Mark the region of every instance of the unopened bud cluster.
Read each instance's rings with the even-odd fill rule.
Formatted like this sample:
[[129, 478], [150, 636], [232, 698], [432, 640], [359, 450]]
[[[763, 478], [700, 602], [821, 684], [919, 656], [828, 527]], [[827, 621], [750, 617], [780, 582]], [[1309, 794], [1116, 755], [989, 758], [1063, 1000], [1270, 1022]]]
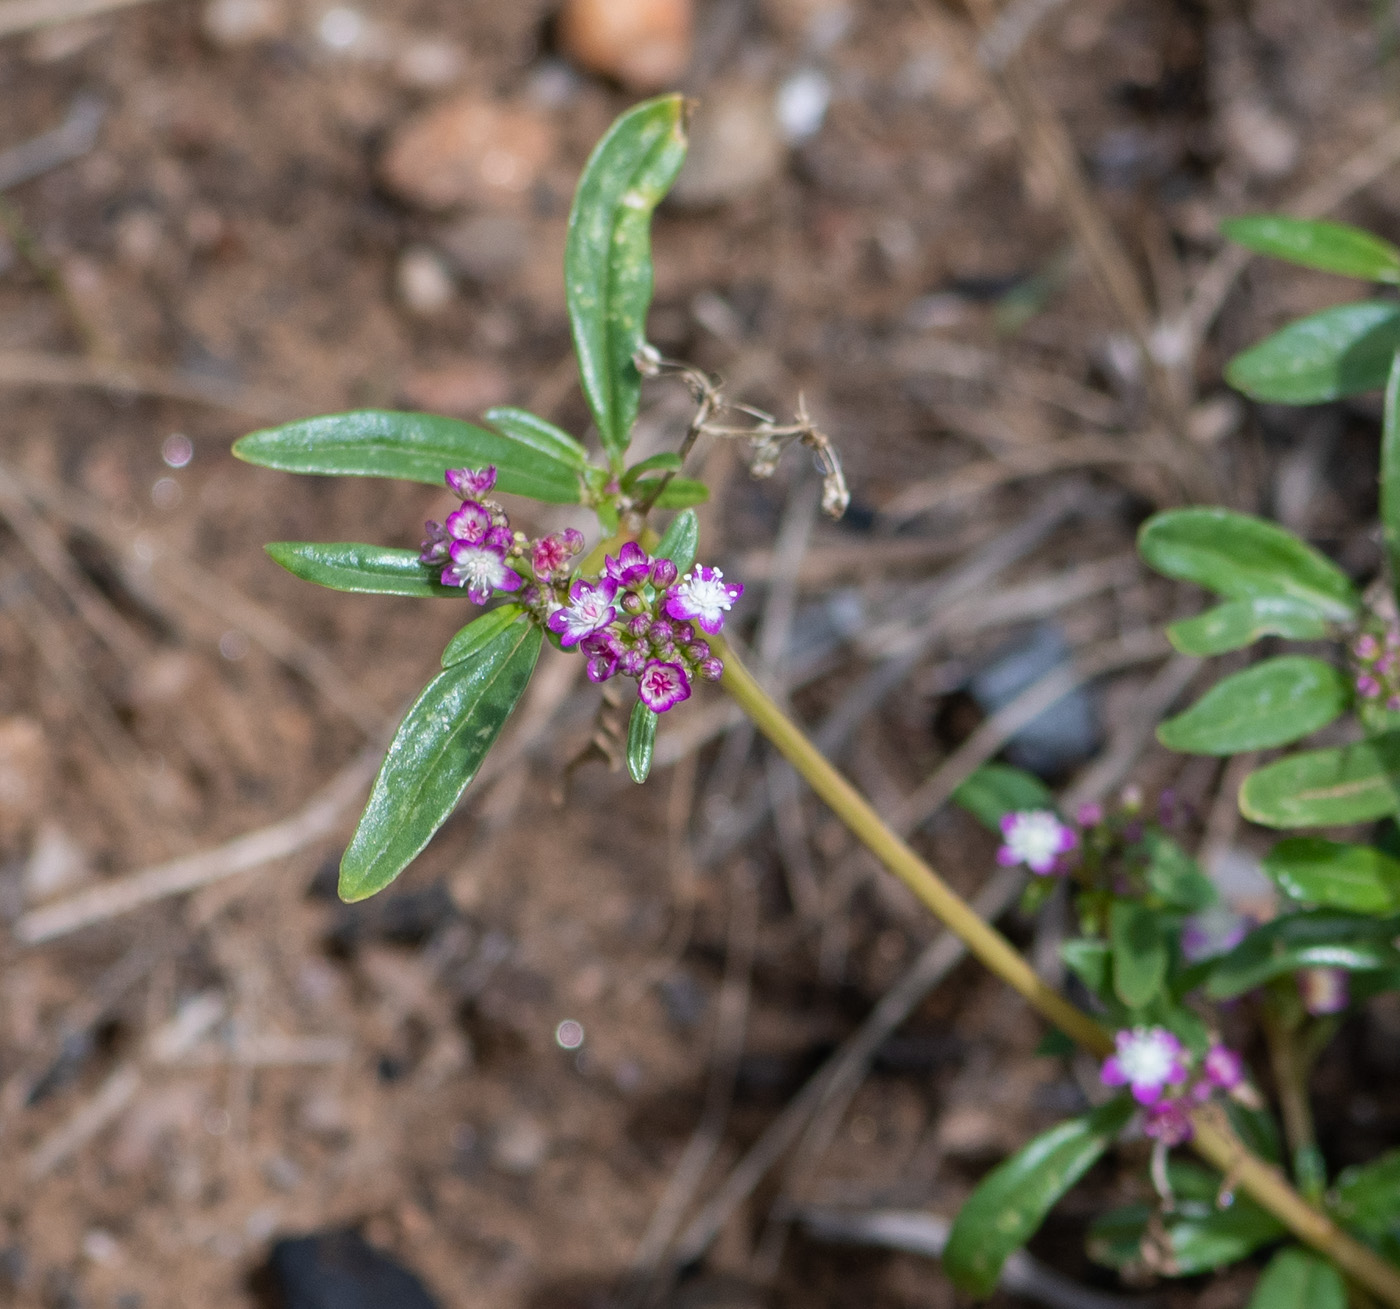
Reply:
[[725, 581], [719, 569], [700, 566], [681, 577], [671, 559], [651, 556], [636, 542], [625, 542], [616, 557], [606, 555], [603, 573], [591, 579], [572, 576], [573, 560], [583, 549], [583, 536], [572, 528], [531, 541], [511, 530], [503, 507], [485, 498], [496, 482], [495, 468], [448, 471], [447, 487], [463, 497], [461, 507], [440, 524], [429, 520], [420, 556], [425, 567], [440, 568], [443, 585], [464, 587], [473, 603], [484, 604], [496, 591], [518, 593], [518, 600], [567, 649], [577, 649], [586, 656], [589, 679], [601, 683], [619, 674], [636, 679], [640, 700], [658, 714], [690, 696], [693, 679], [718, 680], [724, 667], [701, 633], [715, 635], [744, 587]]
[[1363, 631], [1352, 640], [1349, 648], [1356, 691], [1361, 700], [1373, 702], [1392, 712], [1400, 711], [1400, 631], [1389, 625], [1381, 629]]

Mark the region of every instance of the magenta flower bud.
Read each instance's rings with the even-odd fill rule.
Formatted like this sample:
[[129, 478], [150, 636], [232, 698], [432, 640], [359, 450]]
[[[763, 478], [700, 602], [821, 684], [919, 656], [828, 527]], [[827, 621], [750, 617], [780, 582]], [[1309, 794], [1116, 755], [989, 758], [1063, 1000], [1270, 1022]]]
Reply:
[[665, 619], [656, 619], [651, 624], [648, 634], [648, 639], [654, 647], [659, 647], [672, 641], [675, 634], [673, 625]]
[[651, 558], [637, 543], [629, 541], [623, 544], [616, 559], [611, 556], [605, 556], [605, 574], [624, 588], [636, 587], [645, 584], [651, 570], [652, 564]]
[[699, 662], [698, 669], [699, 676], [708, 681], [718, 681], [723, 674], [723, 664], [721, 660], [713, 655]]
[[645, 613], [632, 618], [627, 625], [628, 632], [634, 637], [641, 639], [647, 637], [653, 622], [652, 618]]
[[1391, 712], [1400, 712], [1400, 694], [1393, 694], [1387, 698], [1386, 705], [1387, 710]]
[[1100, 804], [1090, 802], [1081, 805], [1076, 812], [1076, 821], [1081, 827], [1090, 828], [1097, 826], [1103, 821], [1104, 813]]
[[462, 469], [446, 471], [445, 478], [446, 486], [463, 499], [475, 499], [485, 495], [495, 486], [497, 471], [493, 465], [480, 470]]
[[1241, 1085], [1244, 1079], [1244, 1064], [1240, 1055], [1229, 1047], [1219, 1044], [1211, 1046], [1203, 1060], [1203, 1070], [1206, 1082], [1212, 1087], [1227, 1092], [1231, 1091]]
[[1353, 651], [1358, 658], [1365, 660], [1373, 659], [1380, 652], [1380, 646], [1373, 634], [1363, 633], [1356, 638], [1353, 644]]
[[693, 662], [698, 664], [706, 660], [710, 654], [710, 648], [707, 642], [701, 641], [694, 641], [686, 644], [684, 648], [686, 657]]
[[1366, 699], [1374, 699], [1380, 695], [1380, 683], [1373, 677], [1367, 674], [1363, 674], [1357, 677], [1355, 685], [1358, 694]]
[[674, 583], [678, 575], [678, 571], [674, 562], [666, 558], [658, 558], [653, 563], [651, 573], [651, 583], [658, 589], [664, 589]]
[[1349, 1003], [1349, 978], [1343, 969], [1324, 967], [1302, 969], [1296, 974], [1300, 997], [1306, 1011], [1313, 1016], [1324, 1016], [1338, 1013], [1346, 1009]]
[[1190, 1140], [1193, 1134], [1193, 1128], [1187, 1107], [1180, 1099], [1169, 1099], [1145, 1108], [1143, 1116], [1143, 1131], [1146, 1136], [1170, 1147], [1181, 1145]]
[[639, 650], [628, 650], [621, 655], [618, 662], [618, 668], [624, 675], [636, 677], [643, 671], [649, 661], [649, 655]]
[[647, 608], [646, 603], [638, 593], [629, 591], [624, 593], [619, 602], [624, 612], [630, 615], [640, 615], [646, 612]]
[[447, 562], [452, 538], [442, 524], [434, 520], [428, 520], [425, 524], [425, 533], [420, 546], [420, 562], [427, 567], [439, 567]]

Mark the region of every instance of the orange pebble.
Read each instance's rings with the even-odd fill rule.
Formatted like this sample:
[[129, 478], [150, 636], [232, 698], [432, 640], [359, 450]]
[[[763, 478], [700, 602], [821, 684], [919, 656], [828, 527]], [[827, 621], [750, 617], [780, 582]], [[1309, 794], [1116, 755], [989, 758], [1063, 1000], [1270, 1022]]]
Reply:
[[558, 35], [562, 51], [583, 68], [615, 78], [628, 89], [641, 92], [660, 90], [670, 86], [685, 70], [691, 54], [693, 20], [691, 0], [565, 0], [559, 15]]

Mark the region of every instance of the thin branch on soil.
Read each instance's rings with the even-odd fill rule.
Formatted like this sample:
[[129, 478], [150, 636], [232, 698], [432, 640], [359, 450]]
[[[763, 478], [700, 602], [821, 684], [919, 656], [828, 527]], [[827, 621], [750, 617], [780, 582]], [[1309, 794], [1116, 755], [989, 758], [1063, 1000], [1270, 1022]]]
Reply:
[[377, 746], [366, 749], [341, 771], [298, 812], [280, 822], [240, 836], [223, 845], [135, 872], [23, 915], [13, 926], [16, 939], [31, 946], [115, 918], [170, 896], [182, 894], [294, 854], [335, 833], [351, 804], [359, 798], [381, 762], [381, 751]]
[[83, 94], [75, 98], [63, 123], [26, 141], [0, 152], [0, 192], [34, 179], [53, 169], [86, 155], [95, 146], [106, 111], [103, 102], [95, 96]]
[[0, 4], [0, 38], [92, 17], [145, 2], [145, 0], [3, 0]]

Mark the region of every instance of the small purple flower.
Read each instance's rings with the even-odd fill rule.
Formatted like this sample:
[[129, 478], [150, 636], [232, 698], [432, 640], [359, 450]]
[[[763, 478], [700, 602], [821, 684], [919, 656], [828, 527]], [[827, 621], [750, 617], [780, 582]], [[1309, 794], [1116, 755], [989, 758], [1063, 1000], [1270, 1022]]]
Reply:
[[1373, 699], [1379, 696], [1381, 688], [1379, 682], [1373, 677], [1368, 674], [1361, 674], [1356, 679], [1355, 685], [1358, 694], [1366, 699]]
[[441, 579], [443, 585], [466, 587], [469, 600], [477, 604], [485, 604], [494, 590], [515, 591], [524, 584], [524, 579], [505, 563], [503, 552], [484, 544], [473, 544], [463, 540], [456, 540], [450, 548], [450, 561], [443, 571]]
[[1338, 1013], [1347, 1008], [1350, 999], [1348, 975], [1343, 969], [1326, 967], [1304, 968], [1296, 974], [1300, 997], [1305, 1010], [1312, 1016], [1324, 1016]]
[[1211, 1089], [1229, 1092], [1240, 1086], [1244, 1080], [1244, 1063], [1242, 1057], [1234, 1050], [1221, 1044], [1215, 1044], [1210, 1047], [1203, 1059], [1202, 1067], [1204, 1078], [1202, 1085], [1208, 1094]]
[[589, 680], [595, 683], [601, 683], [611, 678], [618, 668], [619, 660], [611, 654], [597, 654], [588, 659], [585, 672]]
[[1104, 812], [1101, 804], [1090, 802], [1081, 805], [1076, 812], [1076, 821], [1082, 828], [1092, 828], [1103, 822]]
[[465, 500], [458, 509], [447, 516], [445, 525], [448, 533], [455, 539], [473, 544], [481, 544], [492, 529], [492, 519], [490, 511], [476, 500]]
[[1059, 857], [1073, 850], [1077, 844], [1077, 836], [1049, 810], [1030, 810], [1003, 815], [1000, 825], [1005, 842], [997, 852], [997, 861], [1004, 866], [1024, 864], [1038, 875], [1046, 875], [1058, 870]]
[[643, 585], [650, 575], [652, 564], [650, 556], [635, 542], [629, 541], [623, 544], [616, 559], [609, 555], [605, 557], [605, 574], [624, 588]]
[[1192, 963], [1226, 953], [1242, 941], [1250, 926], [1250, 919], [1220, 902], [1185, 918], [1180, 935], [1181, 952], [1186, 961]]
[[445, 475], [446, 486], [464, 500], [482, 497], [493, 489], [497, 476], [497, 470], [493, 465], [479, 470], [466, 469], [448, 470]]
[[532, 553], [532, 569], [537, 579], [544, 582], [552, 580], [555, 575], [566, 571], [570, 560], [582, 550], [584, 543], [584, 535], [575, 529], [570, 528], [546, 536], [535, 542]]
[[1177, 1037], [1165, 1028], [1139, 1026], [1129, 1030], [1121, 1030], [1115, 1034], [1115, 1054], [1104, 1060], [1100, 1079], [1108, 1086], [1129, 1086], [1135, 1100], [1148, 1108], [1161, 1104], [1167, 1087], [1184, 1081], [1189, 1067], [1189, 1056]]
[[657, 558], [653, 563], [651, 573], [651, 584], [659, 590], [663, 590], [672, 585], [678, 576], [678, 570], [674, 562], [666, 558]]
[[723, 624], [725, 614], [743, 593], [742, 584], [724, 582], [721, 569], [699, 566], [668, 590], [665, 609], [672, 618], [697, 621], [703, 630], [712, 635], [719, 632]]
[[1194, 1131], [1187, 1106], [1180, 1099], [1165, 1099], [1154, 1105], [1146, 1107], [1143, 1116], [1143, 1131], [1146, 1136], [1168, 1147], [1178, 1146], [1190, 1140]]
[[427, 520], [425, 524], [425, 534], [421, 542], [419, 561], [426, 567], [440, 567], [447, 562], [452, 538], [444, 526], [435, 520]]
[[613, 622], [617, 612], [612, 603], [617, 593], [617, 582], [610, 578], [602, 578], [595, 585], [576, 578], [569, 591], [570, 603], [554, 611], [547, 620], [548, 628], [560, 635], [560, 644], [566, 648], [576, 645], [584, 638]]
[[709, 656], [699, 662], [697, 671], [702, 678], [709, 681], [717, 681], [721, 678], [723, 671], [723, 662], [715, 656]]
[[691, 690], [689, 680], [683, 668], [679, 664], [657, 661], [653, 661], [646, 666], [638, 680], [639, 697], [648, 708], [657, 713], [663, 712], [689, 697]]
[[1356, 638], [1353, 644], [1353, 652], [1359, 658], [1365, 660], [1374, 659], [1380, 651], [1380, 646], [1375, 636], [1369, 633], [1363, 633]]

